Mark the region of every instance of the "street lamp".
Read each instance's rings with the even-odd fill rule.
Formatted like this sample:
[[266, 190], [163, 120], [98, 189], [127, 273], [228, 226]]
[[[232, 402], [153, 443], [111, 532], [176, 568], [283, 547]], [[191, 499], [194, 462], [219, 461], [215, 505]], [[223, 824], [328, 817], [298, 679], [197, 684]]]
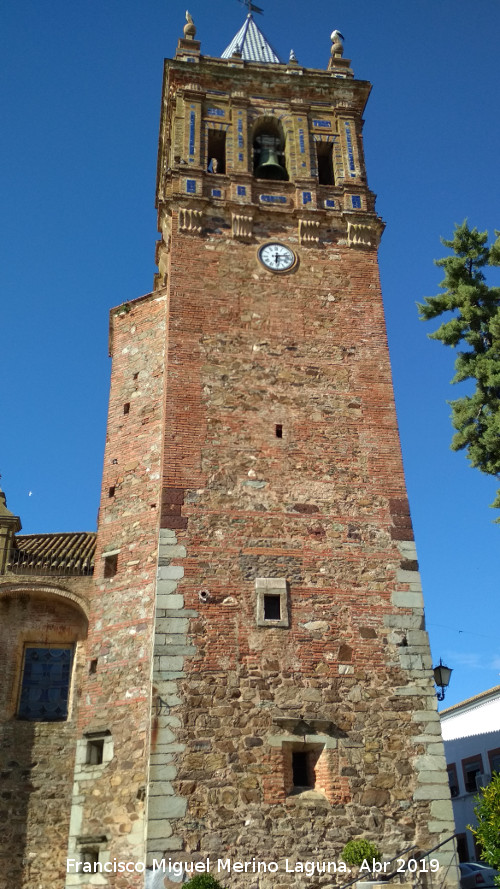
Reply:
[[444, 665], [443, 665], [441, 657], [440, 660], [439, 665], [433, 668], [434, 679], [435, 685], [441, 689], [437, 694], [438, 701], [443, 701], [445, 696], [445, 689], [449, 685], [452, 669]]

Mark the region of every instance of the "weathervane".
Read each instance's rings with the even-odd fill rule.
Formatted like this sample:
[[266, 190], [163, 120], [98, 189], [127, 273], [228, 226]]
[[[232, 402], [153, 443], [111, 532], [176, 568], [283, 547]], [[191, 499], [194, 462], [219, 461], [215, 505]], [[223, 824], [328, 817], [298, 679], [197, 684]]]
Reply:
[[253, 12], [260, 14], [264, 13], [263, 9], [253, 3], [252, 0], [239, 0], [242, 4], [247, 7], [249, 15]]

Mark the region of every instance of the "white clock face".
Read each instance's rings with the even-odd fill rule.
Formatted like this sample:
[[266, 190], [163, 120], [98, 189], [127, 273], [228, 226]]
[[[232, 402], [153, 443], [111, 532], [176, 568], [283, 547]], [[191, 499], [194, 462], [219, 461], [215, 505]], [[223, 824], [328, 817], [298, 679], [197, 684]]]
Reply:
[[293, 251], [284, 245], [276, 242], [266, 244], [259, 249], [258, 254], [259, 259], [265, 267], [275, 272], [285, 272], [292, 268], [296, 262], [296, 257]]

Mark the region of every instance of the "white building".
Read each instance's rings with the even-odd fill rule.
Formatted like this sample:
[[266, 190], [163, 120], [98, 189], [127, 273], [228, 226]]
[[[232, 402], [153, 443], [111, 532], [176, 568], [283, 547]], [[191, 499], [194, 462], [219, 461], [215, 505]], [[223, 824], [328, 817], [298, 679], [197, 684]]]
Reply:
[[480, 858], [480, 851], [476, 849], [473, 834], [467, 830], [467, 825], [476, 823], [474, 812], [478, 788], [488, 783], [493, 772], [500, 772], [500, 685], [444, 710], [440, 715], [456, 829], [459, 836], [457, 842], [460, 861], [474, 861]]

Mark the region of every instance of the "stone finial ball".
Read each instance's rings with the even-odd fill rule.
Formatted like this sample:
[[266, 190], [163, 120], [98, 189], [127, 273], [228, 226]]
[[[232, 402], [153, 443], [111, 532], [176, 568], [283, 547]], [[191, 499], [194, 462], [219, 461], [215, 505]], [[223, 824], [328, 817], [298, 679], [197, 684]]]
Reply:
[[196, 30], [191, 14], [186, 9], [186, 23], [183, 30], [185, 39], [194, 39], [196, 34]]

